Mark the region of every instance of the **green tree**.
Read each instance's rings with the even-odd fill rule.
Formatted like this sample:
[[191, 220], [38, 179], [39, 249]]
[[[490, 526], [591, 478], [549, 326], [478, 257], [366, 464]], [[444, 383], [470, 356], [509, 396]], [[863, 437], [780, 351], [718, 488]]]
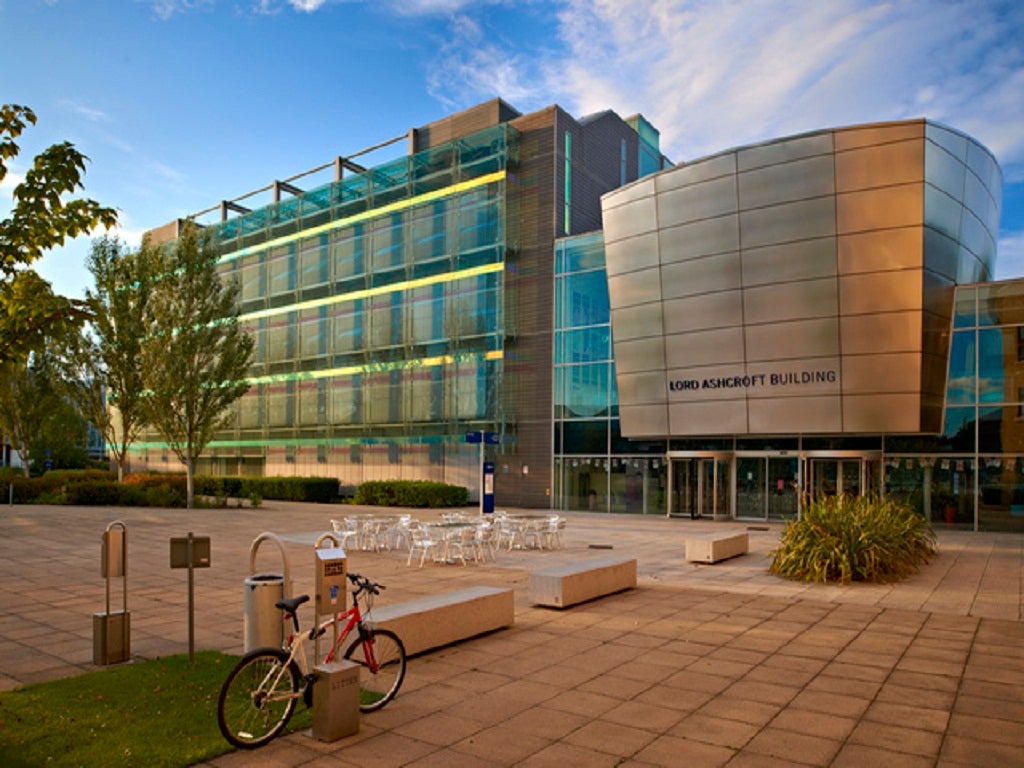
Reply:
[[88, 425], [74, 404], [69, 400], [57, 398], [53, 406], [46, 415], [35, 438], [30, 444], [30, 455], [34, 457], [37, 474], [39, 470], [38, 462], [45, 460], [51, 462], [54, 468], [63, 469], [76, 469], [85, 468], [88, 464], [87, 442], [88, 438]]
[[[86, 316], [84, 304], [55, 295], [49, 284], [28, 267], [49, 250], [100, 226], [111, 228], [116, 224], [117, 212], [91, 199], [66, 199], [81, 188], [87, 158], [67, 141], [51, 146], [36, 156], [23, 181], [14, 187], [12, 194], [13, 205], [8, 217], [0, 220], [0, 362], [26, 356], [60, 325], [80, 323]], [[18, 105], [0, 105], [0, 182], [8, 175], [7, 162], [19, 154], [18, 139], [27, 125], [36, 123], [36, 116], [30, 108]]]
[[30, 463], [35, 457], [31, 452], [31, 446], [36, 443], [50, 414], [60, 405], [61, 400], [51, 360], [43, 353], [34, 353], [20, 360], [10, 360], [0, 363], [0, 429], [20, 457], [25, 477], [29, 475]]
[[145, 395], [142, 372], [142, 341], [147, 329], [147, 307], [154, 276], [154, 249], [146, 247], [133, 252], [128, 250], [118, 239], [107, 236], [95, 241], [87, 263], [96, 285], [85, 293], [90, 316], [90, 324], [74, 337], [69, 345], [67, 381], [72, 398], [95, 429], [102, 433], [118, 468], [118, 481], [123, 481], [129, 446], [136, 440], [145, 423]]
[[[250, 389], [246, 377], [252, 357], [253, 341], [238, 325], [238, 283], [223, 283], [215, 268], [220, 254], [213, 236], [188, 221], [176, 242], [157, 251], [158, 275], [148, 302], [148, 323], [142, 347], [143, 380], [146, 391], [146, 420], [155, 427], [185, 467], [187, 475], [187, 505], [194, 506], [194, 464], [215, 432], [230, 420], [230, 406]], [[151, 250], [150, 243], [143, 243], [143, 251]]]

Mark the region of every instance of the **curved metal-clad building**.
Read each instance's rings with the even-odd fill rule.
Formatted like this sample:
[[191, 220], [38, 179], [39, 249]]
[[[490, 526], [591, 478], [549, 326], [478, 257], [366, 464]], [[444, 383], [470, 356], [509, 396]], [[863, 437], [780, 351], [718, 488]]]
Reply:
[[1001, 172], [992, 154], [972, 138], [923, 119], [824, 130], [734, 149], [657, 173], [604, 195], [602, 210], [622, 436], [637, 438], [710, 435], [889, 434], [940, 433], [955, 285], [991, 280], [1000, 208]]

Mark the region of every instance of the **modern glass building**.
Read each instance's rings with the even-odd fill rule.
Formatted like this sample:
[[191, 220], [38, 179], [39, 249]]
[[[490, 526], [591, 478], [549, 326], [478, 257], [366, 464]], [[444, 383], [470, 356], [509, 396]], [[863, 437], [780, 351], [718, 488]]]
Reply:
[[[572, 385], [556, 392], [556, 472], [564, 506], [771, 521], [797, 515], [804, 500], [816, 494], [886, 492], [904, 496], [941, 525], [985, 529], [1024, 529], [1018, 468], [1024, 449], [1016, 428], [1024, 398], [1016, 373], [1022, 282], [987, 283], [994, 261], [1002, 177], [992, 155], [968, 136], [919, 120], [816, 132], [742, 148], [683, 164], [609, 193], [603, 199], [603, 235], [560, 242], [559, 277], [567, 310], [557, 331], [568, 339], [610, 328], [616, 387], [607, 400]], [[604, 241], [607, 312], [584, 329], [574, 308], [575, 285], [599, 284]], [[556, 363], [566, 381], [580, 375], [571, 345]], [[608, 405], [608, 426], [595, 417], [597, 402]], [[588, 392], [586, 414], [573, 398]]]
[[[663, 166], [655, 131], [640, 115], [625, 121], [610, 111], [577, 120], [555, 106], [525, 115], [498, 99], [408, 132], [406, 155], [368, 169], [339, 157], [333, 182], [305, 191], [290, 180], [273, 184], [275, 202], [251, 211], [237, 200], [222, 202], [216, 227], [223, 247], [222, 275], [241, 285], [241, 321], [257, 342], [251, 390], [238, 404], [232, 425], [213, 440], [197, 469], [214, 474], [330, 475], [351, 488], [368, 479], [431, 479], [478, 488], [478, 446], [466, 442], [467, 433], [485, 431], [499, 436], [488, 456], [496, 465], [495, 492], [498, 503], [540, 507], [551, 506], [553, 254], [555, 238], [600, 228], [600, 195]], [[154, 434], [137, 444], [134, 459], [146, 466], [167, 469], [170, 456]], [[160, 240], [176, 237], [179, 221], [152, 234]]]
[[[671, 167], [659, 152], [657, 131], [640, 116], [624, 120], [610, 111], [576, 120], [556, 106], [525, 115], [497, 99], [408, 132], [408, 154], [370, 169], [338, 157], [334, 181], [307, 191], [277, 182], [275, 202], [251, 211], [230, 200], [219, 207], [224, 275], [242, 287], [242, 321], [258, 341], [252, 389], [239, 403], [233, 424], [214, 440], [200, 469], [218, 474], [330, 474], [349, 487], [368, 479], [436, 479], [478, 488], [478, 446], [466, 442], [466, 432], [494, 431], [495, 494], [498, 505], [757, 520], [791, 517], [815, 494], [879, 492], [902, 495], [940, 524], [973, 529], [1024, 530], [1024, 377], [1018, 374], [1024, 330], [1024, 281], [992, 282], [1002, 177], [993, 156], [972, 138], [923, 119], [825, 130], [738, 148]], [[160, 468], [169, 457], [153, 438], [136, 446], [139, 461]]]

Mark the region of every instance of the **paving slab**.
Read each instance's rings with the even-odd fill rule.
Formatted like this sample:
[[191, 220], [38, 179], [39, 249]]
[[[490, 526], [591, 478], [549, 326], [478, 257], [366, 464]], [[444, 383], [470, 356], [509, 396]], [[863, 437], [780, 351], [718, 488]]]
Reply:
[[[253, 753], [231, 753], [210, 763], [215, 766], [543, 766], [590, 765], [654, 766], [893, 765], [1004, 765], [1024, 763], [1024, 620], [1024, 536], [938, 530], [939, 552], [920, 572], [899, 584], [830, 586], [788, 582], [769, 573], [770, 551], [777, 545], [781, 526], [639, 516], [568, 513], [564, 549], [502, 551], [484, 564], [407, 566], [404, 553], [350, 551], [348, 568], [388, 585], [378, 606], [477, 585], [511, 588], [515, 596], [515, 626], [411, 659], [404, 687], [388, 708], [362, 717], [360, 734], [325, 745], [297, 732]], [[188, 510], [0, 506], [0, 690], [102, 669], [92, 664], [92, 615], [106, 608], [106, 585], [100, 574], [100, 540], [107, 523], [121, 519], [127, 528], [127, 584], [134, 660], [188, 651], [186, 572], [169, 568], [169, 539], [192, 533], [211, 536], [211, 566], [196, 571], [196, 648], [241, 653], [243, 588], [253, 540], [265, 530], [281, 535], [295, 595], [313, 588], [313, 543], [339, 513], [336, 507], [267, 501], [262, 507]], [[529, 604], [529, 571], [593, 558], [592, 543], [614, 548], [599, 553], [638, 560], [637, 588], [558, 611]], [[747, 530], [751, 552], [711, 566], [684, 561], [686, 536]], [[283, 563], [275, 547], [259, 547], [256, 572], [281, 572]], [[121, 609], [120, 580], [111, 583], [112, 609]], [[439, 513], [416, 511], [422, 520]]]

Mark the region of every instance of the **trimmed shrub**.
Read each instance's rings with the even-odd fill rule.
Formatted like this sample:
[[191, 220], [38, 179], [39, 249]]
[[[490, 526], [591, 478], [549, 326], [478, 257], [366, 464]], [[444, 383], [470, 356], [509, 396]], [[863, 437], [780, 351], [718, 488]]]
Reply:
[[65, 494], [68, 503], [72, 505], [97, 506], [112, 506], [125, 504], [119, 486], [116, 482], [104, 481], [87, 481], [68, 485]]
[[65, 494], [68, 503], [74, 505], [109, 506], [185, 507], [186, 502], [186, 478], [181, 475], [153, 475], [131, 476], [134, 482], [119, 484], [115, 481], [74, 483], [67, 486]]
[[774, 552], [770, 571], [783, 576], [804, 581], [849, 583], [855, 581], [882, 583], [900, 580], [913, 573], [935, 553], [935, 535], [928, 520], [901, 502], [869, 496], [855, 497], [841, 495], [814, 500], [804, 511], [801, 519], [788, 522], [782, 534], [781, 546]]
[[353, 501], [357, 505], [413, 507], [419, 508], [428, 507], [434, 508], [457, 507], [465, 506], [468, 502], [468, 490], [464, 487], [429, 481], [367, 481], [358, 486]]
[[321, 503], [331, 503], [337, 499], [339, 485], [337, 479], [328, 477], [228, 477], [195, 476], [195, 494], [219, 498], [249, 498], [256, 494], [263, 499], [269, 499]]

